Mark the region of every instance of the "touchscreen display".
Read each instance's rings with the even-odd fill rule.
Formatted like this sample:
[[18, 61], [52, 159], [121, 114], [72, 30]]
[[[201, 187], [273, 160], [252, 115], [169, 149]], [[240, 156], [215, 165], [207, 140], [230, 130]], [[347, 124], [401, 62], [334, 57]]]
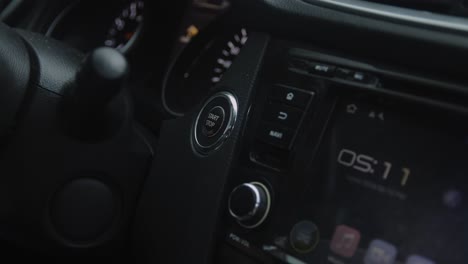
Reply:
[[468, 131], [461, 120], [448, 121], [446, 116], [426, 110], [405, 108], [401, 105], [384, 103], [373, 105], [363, 100], [344, 99], [338, 104], [327, 133], [327, 139], [322, 144], [322, 157], [327, 157], [322, 172], [327, 175], [322, 192], [327, 202], [322, 201], [313, 206], [321, 206], [314, 209], [320, 226], [329, 226], [322, 239], [329, 239], [327, 255], [324, 259], [326, 263], [403, 264], [425, 264], [440, 263], [461, 264], [468, 263], [468, 255], [466, 251], [468, 243], [468, 209], [466, 198], [468, 191]]

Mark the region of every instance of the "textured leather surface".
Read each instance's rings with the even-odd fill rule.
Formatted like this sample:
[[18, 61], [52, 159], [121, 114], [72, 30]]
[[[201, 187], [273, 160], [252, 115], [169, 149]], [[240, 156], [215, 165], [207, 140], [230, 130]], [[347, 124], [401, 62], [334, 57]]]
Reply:
[[35, 33], [19, 30], [18, 32], [27, 42], [37, 57], [33, 64], [33, 69], [38, 75], [35, 84], [45, 89], [58, 94], [63, 94], [64, 84], [66, 84], [73, 81], [76, 73], [85, 55], [75, 49], [50, 38], [45, 37], [42, 35]]
[[20, 109], [27, 91], [30, 75], [30, 63], [28, 51], [20, 37], [11, 29], [0, 22], [0, 138], [11, 129], [17, 119], [17, 115]]
[[224, 208], [223, 199], [227, 179], [236, 156], [236, 148], [239, 142], [259, 68], [268, 42], [268, 37], [262, 34], [251, 34], [248, 42], [218, 87], [222, 90], [230, 91], [237, 96], [239, 103], [239, 114], [236, 126], [231, 136], [220, 149], [205, 157], [200, 156], [194, 152], [191, 142], [192, 127], [200, 107], [194, 111], [181, 118], [165, 122], [161, 131], [157, 155], [151, 174], [146, 182], [135, 224], [134, 239], [135, 254], [139, 259], [138, 263], [157, 263], [162, 261], [169, 263], [210, 263], [215, 243], [215, 234], [219, 217], [224, 212], [219, 209]]

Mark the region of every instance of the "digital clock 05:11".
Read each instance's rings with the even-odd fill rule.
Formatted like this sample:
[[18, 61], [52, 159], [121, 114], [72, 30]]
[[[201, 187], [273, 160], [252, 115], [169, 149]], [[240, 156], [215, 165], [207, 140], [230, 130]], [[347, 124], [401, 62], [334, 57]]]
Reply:
[[[362, 173], [367, 174], [378, 176], [381, 180], [386, 181], [392, 178], [391, 174], [395, 171], [391, 162], [385, 161], [380, 161], [368, 155], [358, 153], [354, 151], [347, 149], [342, 149], [339, 153], [337, 160], [339, 164], [345, 167], [351, 168]], [[400, 186], [403, 187], [407, 186], [411, 173], [410, 168], [404, 167], [400, 167], [400, 173], [396, 177], [400, 177], [399, 182]], [[382, 170], [379, 168], [383, 168], [383, 173], [376, 173]]]

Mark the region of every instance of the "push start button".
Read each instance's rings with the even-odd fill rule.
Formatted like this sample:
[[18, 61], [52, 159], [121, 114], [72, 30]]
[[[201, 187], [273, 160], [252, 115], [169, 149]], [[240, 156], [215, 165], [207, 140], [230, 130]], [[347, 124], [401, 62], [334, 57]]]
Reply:
[[237, 118], [238, 106], [235, 96], [228, 92], [220, 92], [209, 98], [200, 111], [194, 125], [193, 141], [195, 149], [202, 154], [206, 154], [220, 147], [229, 136], [233, 129]]
[[208, 114], [204, 119], [204, 126], [202, 130], [203, 135], [210, 138], [215, 136], [218, 134], [222, 127], [225, 119], [225, 110], [220, 106], [215, 106], [215, 107], [211, 109], [208, 113]]

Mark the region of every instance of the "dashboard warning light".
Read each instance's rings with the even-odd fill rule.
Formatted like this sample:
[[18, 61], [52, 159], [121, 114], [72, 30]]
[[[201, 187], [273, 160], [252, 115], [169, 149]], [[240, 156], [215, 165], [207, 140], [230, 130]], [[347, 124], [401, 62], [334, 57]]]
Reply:
[[199, 30], [196, 26], [192, 25], [188, 27], [187, 30], [187, 36], [193, 37], [197, 35], [198, 35], [199, 31]]
[[180, 37], [180, 41], [183, 43], [189, 43], [193, 37], [194, 37], [199, 34], [199, 29], [194, 25], [190, 25], [186, 30], [186, 34]]

